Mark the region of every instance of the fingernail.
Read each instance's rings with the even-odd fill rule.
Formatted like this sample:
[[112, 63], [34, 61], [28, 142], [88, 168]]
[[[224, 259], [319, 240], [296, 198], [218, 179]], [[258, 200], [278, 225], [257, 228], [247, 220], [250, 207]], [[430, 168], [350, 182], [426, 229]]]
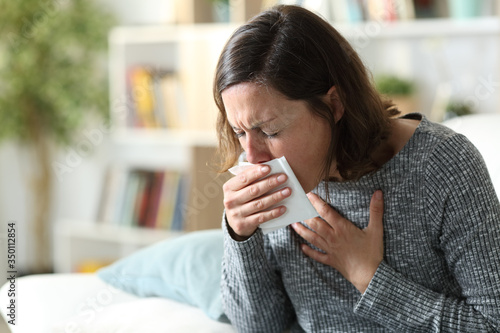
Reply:
[[288, 188], [286, 188], [281, 191], [282, 195], [287, 196], [290, 194], [290, 189]]
[[262, 173], [265, 173], [269, 171], [269, 166], [265, 165], [263, 166], [262, 166], [260, 170], [261, 170]]
[[285, 181], [286, 180], [286, 176], [284, 175], [279, 175], [277, 179], [280, 183]]
[[377, 190], [375, 193], [375, 197], [377, 200], [381, 200], [383, 197], [382, 191], [381, 190]]

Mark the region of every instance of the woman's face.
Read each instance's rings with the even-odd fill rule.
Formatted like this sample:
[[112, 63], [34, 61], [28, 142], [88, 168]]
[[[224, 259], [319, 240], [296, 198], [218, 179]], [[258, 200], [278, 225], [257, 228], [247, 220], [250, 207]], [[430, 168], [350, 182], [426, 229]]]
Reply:
[[249, 162], [254, 164], [266, 162], [279, 157], [285, 156], [306, 193], [316, 187], [321, 178], [325, 159], [330, 140], [330, 129], [328, 123], [323, 119], [314, 115], [304, 101], [288, 99], [273, 89], [253, 83], [241, 83], [228, 88], [221, 92], [228, 120], [239, 140]]

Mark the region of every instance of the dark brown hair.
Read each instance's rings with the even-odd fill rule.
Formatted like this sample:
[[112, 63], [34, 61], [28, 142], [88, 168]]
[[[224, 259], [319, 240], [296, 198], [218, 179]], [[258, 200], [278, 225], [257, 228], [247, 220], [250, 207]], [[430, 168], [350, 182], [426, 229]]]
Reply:
[[[244, 82], [253, 82], [270, 87], [292, 100], [303, 100], [307, 102], [311, 111], [329, 123], [331, 130], [331, 140], [323, 168], [324, 179], [328, 179], [334, 159], [338, 171], [344, 180], [356, 179], [380, 167], [369, 157], [387, 134], [390, 125], [389, 118], [400, 113], [389, 104], [383, 101], [375, 89], [371, 77], [357, 54], [347, 41], [329, 24], [320, 17], [301, 7], [280, 5], [261, 13], [235, 31], [226, 44], [220, 56], [216, 69], [213, 91], [215, 101], [219, 110], [217, 125], [219, 141], [220, 171], [224, 172], [236, 162], [243, 149], [228, 122], [221, 94], [228, 87]], [[332, 86], [336, 87], [340, 102], [344, 109], [343, 117], [336, 123], [330, 104], [324, 102], [324, 96]]]

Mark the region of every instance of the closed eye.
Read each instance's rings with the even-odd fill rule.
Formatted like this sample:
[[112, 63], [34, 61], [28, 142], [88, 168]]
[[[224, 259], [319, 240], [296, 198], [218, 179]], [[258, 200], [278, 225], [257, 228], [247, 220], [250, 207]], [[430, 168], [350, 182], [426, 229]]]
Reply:
[[243, 131], [239, 132], [241, 131], [235, 131], [235, 135], [237, 139], [238, 137], [238, 139], [244, 136], [245, 134], [245, 132]]
[[278, 134], [278, 132], [271, 133], [267, 133], [263, 131], [262, 132], [266, 137], [272, 139], [270, 138], [275, 138]]
[[[270, 139], [274, 138], [278, 136], [279, 132], [275, 132], [269, 133], [262, 130], [258, 129], [264, 136]], [[234, 132], [237, 139], [242, 138], [247, 133], [244, 131], [242, 131], [234, 129]]]

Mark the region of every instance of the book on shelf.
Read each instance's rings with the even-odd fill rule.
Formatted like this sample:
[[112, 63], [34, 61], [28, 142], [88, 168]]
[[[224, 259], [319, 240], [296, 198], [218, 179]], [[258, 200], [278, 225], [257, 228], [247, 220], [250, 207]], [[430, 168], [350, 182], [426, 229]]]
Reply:
[[329, 21], [337, 23], [354, 23], [363, 21], [365, 18], [365, 12], [362, 0], [342, 0], [338, 1], [332, 1], [330, 8]]
[[365, 21], [387, 21], [406, 20], [415, 18], [415, 9], [414, 0], [267, 0], [263, 2], [263, 8], [268, 8], [277, 4], [298, 5], [317, 13], [328, 21], [335, 23], [355, 23]]
[[151, 128], [158, 127], [158, 123], [154, 111], [156, 102], [154, 98], [152, 73], [147, 68], [141, 67], [134, 67], [129, 70], [129, 75], [128, 75], [130, 83], [129, 85], [130, 89], [131, 103], [132, 110], [135, 111], [134, 116], [134, 123], [139, 127], [146, 127]]
[[415, 15], [414, 0], [343, 0], [339, 2], [344, 3], [345, 10], [349, 18], [346, 22], [370, 21], [389, 22], [414, 19]]
[[185, 211], [187, 204], [187, 196], [189, 192], [189, 177], [181, 172], [169, 170], [155, 171], [136, 169], [125, 170], [120, 167], [111, 167], [107, 172], [103, 187], [98, 217], [98, 221], [105, 224], [112, 224], [122, 226], [156, 228], [166, 230], [184, 230]]
[[127, 123], [127, 127], [146, 128], [181, 128], [186, 126], [187, 110], [184, 104], [184, 98], [182, 86], [176, 72], [156, 68], [149, 66], [131, 66], [127, 71], [128, 108]]
[[334, 23], [354, 23], [364, 21], [388, 22], [405, 20], [435, 18], [459, 18], [479, 16], [494, 16], [499, 14], [500, 6], [498, 3], [492, 0], [477, 1], [471, 0], [452, 0], [448, 1], [434, 0], [262, 0], [262, 7], [263, 10], [279, 4], [294, 5], [301, 6], [317, 13], [328, 21]]
[[114, 260], [105, 260], [97, 258], [88, 258], [80, 261], [76, 264], [75, 271], [77, 273], [93, 273], [97, 272], [100, 268], [110, 265]]

